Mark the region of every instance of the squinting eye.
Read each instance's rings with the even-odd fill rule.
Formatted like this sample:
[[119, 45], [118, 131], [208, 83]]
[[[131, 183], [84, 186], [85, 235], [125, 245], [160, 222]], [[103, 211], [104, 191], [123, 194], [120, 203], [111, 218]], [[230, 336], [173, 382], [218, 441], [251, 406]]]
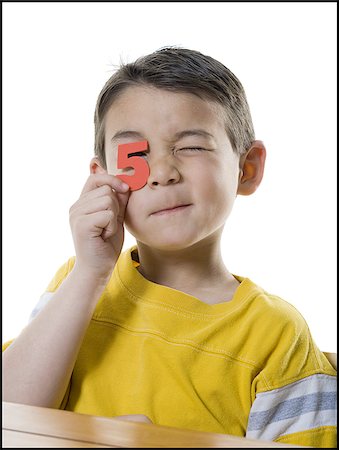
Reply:
[[182, 148], [179, 150], [184, 151], [202, 151], [206, 149], [199, 147], [193, 147], [191, 148]]

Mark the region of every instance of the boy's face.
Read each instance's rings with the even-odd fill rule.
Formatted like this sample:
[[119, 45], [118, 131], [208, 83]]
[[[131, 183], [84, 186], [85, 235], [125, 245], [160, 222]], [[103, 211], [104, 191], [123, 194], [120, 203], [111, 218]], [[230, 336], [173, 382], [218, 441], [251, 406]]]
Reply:
[[[144, 188], [131, 192], [126, 211], [125, 224], [130, 233], [139, 241], [150, 247], [165, 250], [180, 250], [201, 242], [218, 235], [231, 211], [237, 192], [239, 172], [239, 157], [234, 153], [225, 130], [223, 108], [217, 104], [187, 93], [175, 93], [150, 87], [130, 87], [115, 101], [105, 117], [105, 146], [107, 166], [107, 173], [116, 175], [123, 172], [117, 168], [117, 157], [118, 145], [147, 140], [150, 149], [142, 156], [147, 160], [150, 170], [150, 175]], [[118, 134], [122, 137], [112, 142], [112, 137]], [[134, 169], [127, 169], [123, 173], [132, 174]], [[121, 131], [131, 132], [122, 136]]]

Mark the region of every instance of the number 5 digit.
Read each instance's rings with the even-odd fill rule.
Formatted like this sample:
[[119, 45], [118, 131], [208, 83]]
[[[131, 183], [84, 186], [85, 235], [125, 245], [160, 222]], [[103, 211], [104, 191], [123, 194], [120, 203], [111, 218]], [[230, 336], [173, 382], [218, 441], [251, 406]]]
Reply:
[[115, 175], [123, 181], [127, 183], [132, 191], [140, 189], [145, 185], [150, 174], [149, 166], [146, 160], [139, 156], [135, 156], [127, 157], [132, 153], [140, 152], [144, 151], [148, 149], [148, 141], [143, 141], [139, 142], [135, 142], [126, 144], [122, 144], [118, 146], [117, 169], [130, 168], [136, 169], [133, 175], [121, 174]]

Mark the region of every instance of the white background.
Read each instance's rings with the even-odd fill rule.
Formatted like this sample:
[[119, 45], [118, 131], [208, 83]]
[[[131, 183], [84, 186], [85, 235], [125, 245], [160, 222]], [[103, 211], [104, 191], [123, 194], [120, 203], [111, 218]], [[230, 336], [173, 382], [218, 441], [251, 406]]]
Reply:
[[[263, 140], [268, 152], [264, 180], [254, 196], [238, 198], [223, 235], [223, 259], [231, 272], [250, 278], [272, 293], [279, 295], [292, 304], [303, 314], [319, 347], [327, 351], [336, 351], [336, 34], [336, 3], [93, 3], [5, 3], [3, 8], [3, 341], [15, 337], [25, 325], [32, 309], [57, 269], [74, 251], [68, 220], [68, 208], [76, 201], [89, 172], [89, 162], [93, 154], [94, 131], [93, 118], [96, 99], [103, 85], [121, 59], [126, 63], [166, 45], [179, 45], [200, 51], [221, 61], [239, 77], [247, 93], [257, 138]], [[128, 233], [124, 249], [135, 241]]]

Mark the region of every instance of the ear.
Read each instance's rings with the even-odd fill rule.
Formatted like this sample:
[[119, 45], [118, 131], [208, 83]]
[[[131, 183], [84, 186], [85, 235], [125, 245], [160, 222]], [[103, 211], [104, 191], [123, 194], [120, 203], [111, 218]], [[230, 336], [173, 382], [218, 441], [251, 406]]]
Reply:
[[262, 141], [256, 140], [252, 144], [248, 151], [240, 157], [239, 166], [240, 173], [239, 174], [239, 178], [237, 194], [244, 195], [249, 195], [255, 192], [259, 186], [263, 178], [266, 155], [266, 150], [264, 145]]
[[100, 173], [107, 173], [107, 171], [103, 166], [103, 165], [97, 157], [95, 157], [91, 159], [90, 164], [90, 172], [91, 174]]

